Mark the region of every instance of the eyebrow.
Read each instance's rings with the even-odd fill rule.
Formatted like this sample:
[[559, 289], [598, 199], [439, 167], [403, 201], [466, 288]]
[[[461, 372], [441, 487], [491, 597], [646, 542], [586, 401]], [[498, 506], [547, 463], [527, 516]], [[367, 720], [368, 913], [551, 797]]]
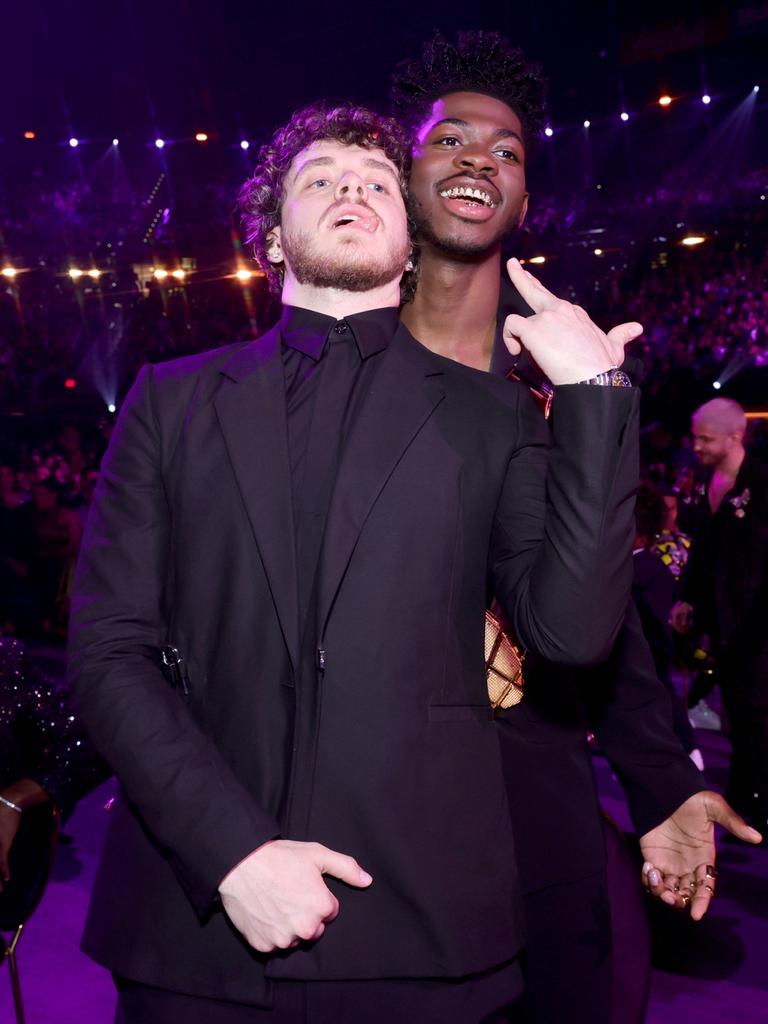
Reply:
[[[460, 118], [444, 118], [432, 124], [430, 131], [444, 124], [449, 124], [464, 128], [471, 128], [470, 123]], [[524, 141], [520, 135], [514, 129], [498, 127], [494, 132], [497, 138], [507, 138], [511, 137], [517, 139], [524, 146]]]
[[[319, 157], [311, 158], [306, 161], [300, 166], [293, 179], [294, 183], [304, 171], [315, 166], [334, 166], [336, 162], [331, 156], [321, 156]], [[387, 172], [399, 183], [399, 179], [396, 171], [391, 165], [383, 161], [370, 157], [365, 157], [362, 162], [363, 166]]]

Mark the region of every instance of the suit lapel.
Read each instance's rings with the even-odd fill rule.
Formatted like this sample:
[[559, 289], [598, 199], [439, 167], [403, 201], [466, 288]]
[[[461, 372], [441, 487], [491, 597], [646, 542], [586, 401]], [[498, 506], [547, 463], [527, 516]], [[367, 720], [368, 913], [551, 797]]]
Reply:
[[265, 336], [239, 350], [221, 370], [224, 380], [214, 404], [232, 465], [261, 556], [288, 651], [295, 671], [297, 666], [299, 638], [297, 580], [292, 492], [289, 468], [284, 375], [278, 328], [273, 328]]
[[319, 635], [321, 639], [336, 595], [369, 512], [403, 454], [445, 395], [441, 382], [442, 370], [435, 357], [414, 340], [405, 328], [400, 325], [379, 368], [370, 391], [346, 441], [334, 488], [325, 534], [319, 595]]

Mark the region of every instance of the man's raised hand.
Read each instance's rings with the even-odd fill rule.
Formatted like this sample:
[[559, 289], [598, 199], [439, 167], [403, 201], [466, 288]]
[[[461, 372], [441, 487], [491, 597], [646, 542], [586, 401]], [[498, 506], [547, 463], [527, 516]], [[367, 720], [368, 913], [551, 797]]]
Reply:
[[284, 840], [272, 840], [257, 849], [232, 869], [219, 886], [219, 891], [225, 911], [235, 926], [254, 949], [263, 953], [295, 947], [302, 941], [314, 941], [323, 934], [326, 924], [339, 914], [339, 902], [323, 882], [323, 874], [329, 874], [354, 887], [366, 888], [373, 880], [352, 857], [331, 850], [319, 844]]
[[534, 311], [534, 315], [529, 317], [513, 314], [506, 318], [503, 331], [504, 342], [513, 355], [519, 354], [524, 346], [553, 385], [570, 384], [590, 379], [622, 364], [624, 360], [624, 346], [642, 333], [642, 324], [631, 322], [619, 325], [606, 334], [596, 326], [582, 308], [555, 296], [521, 266], [518, 260], [513, 258], [506, 263], [510, 279], [522, 297]]

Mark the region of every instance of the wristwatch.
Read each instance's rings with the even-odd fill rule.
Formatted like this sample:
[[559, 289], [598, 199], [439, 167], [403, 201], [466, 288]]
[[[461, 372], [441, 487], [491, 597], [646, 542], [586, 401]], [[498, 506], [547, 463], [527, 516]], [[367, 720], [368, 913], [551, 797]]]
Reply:
[[616, 387], [633, 387], [632, 382], [628, 375], [623, 371], [617, 368], [613, 368], [605, 372], [598, 374], [594, 377], [576, 383], [601, 386]]

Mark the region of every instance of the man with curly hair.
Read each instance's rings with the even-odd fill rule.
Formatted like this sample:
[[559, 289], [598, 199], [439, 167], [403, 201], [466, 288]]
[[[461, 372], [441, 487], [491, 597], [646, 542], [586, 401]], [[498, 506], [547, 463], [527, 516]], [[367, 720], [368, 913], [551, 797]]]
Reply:
[[[714, 861], [713, 821], [719, 821], [744, 838], [755, 840], [716, 794], [704, 792], [704, 781], [672, 733], [668, 700], [657, 680], [635, 609], [631, 606], [610, 661], [585, 677], [529, 655], [522, 703], [500, 715], [498, 723], [528, 929], [526, 956], [526, 1020], [534, 1022], [629, 1022], [643, 1018], [645, 997], [644, 980], [632, 967], [612, 993], [611, 924], [606, 877], [606, 840], [612, 872], [614, 931], [628, 919], [636, 922], [628, 957], [618, 957], [613, 972], [648, 959], [639, 886], [616, 868], [621, 851], [610, 828], [603, 833], [587, 743], [587, 731], [594, 730], [625, 788], [646, 860], [642, 880], [657, 896], [701, 918], [713, 889], [705, 875]], [[502, 242], [523, 223], [529, 201], [524, 164], [544, 124], [544, 82], [538, 69], [496, 32], [463, 32], [454, 44], [437, 32], [417, 59], [404, 61], [392, 77], [392, 111], [412, 134], [413, 156], [409, 200], [419, 253], [418, 281], [400, 315], [412, 334], [432, 351], [498, 377], [514, 374], [529, 381], [540, 398], [557, 410], [561, 394], [516, 343], [541, 314], [520, 283], [519, 265], [512, 260], [509, 277], [502, 274]], [[603, 375], [599, 384], [628, 383], [620, 371]], [[692, 880], [694, 899], [679, 896]], [[560, 343], [572, 338], [565, 329]]]
[[[541, 315], [524, 322], [524, 342], [561, 391], [553, 442], [527, 390], [434, 354], [415, 342], [399, 318], [400, 278], [411, 262], [404, 194], [408, 139], [393, 122], [357, 108], [302, 110], [265, 146], [241, 197], [248, 237], [285, 304], [279, 324], [259, 340], [143, 369], [122, 408], [89, 517], [73, 596], [70, 674], [84, 722], [121, 782], [86, 928], [84, 949], [118, 976], [118, 1021], [315, 1022], [322, 1024], [507, 1021], [519, 996], [521, 935], [510, 821], [481, 654], [487, 583], [525, 645], [553, 661], [583, 665], [604, 659], [618, 630], [631, 583], [632, 496], [637, 398], [633, 388], [597, 388], [588, 382], [622, 359], [623, 344], [641, 329], [626, 323], [605, 334], [514, 266], [514, 281]], [[572, 338], [567, 352], [556, 343], [563, 330]]]

